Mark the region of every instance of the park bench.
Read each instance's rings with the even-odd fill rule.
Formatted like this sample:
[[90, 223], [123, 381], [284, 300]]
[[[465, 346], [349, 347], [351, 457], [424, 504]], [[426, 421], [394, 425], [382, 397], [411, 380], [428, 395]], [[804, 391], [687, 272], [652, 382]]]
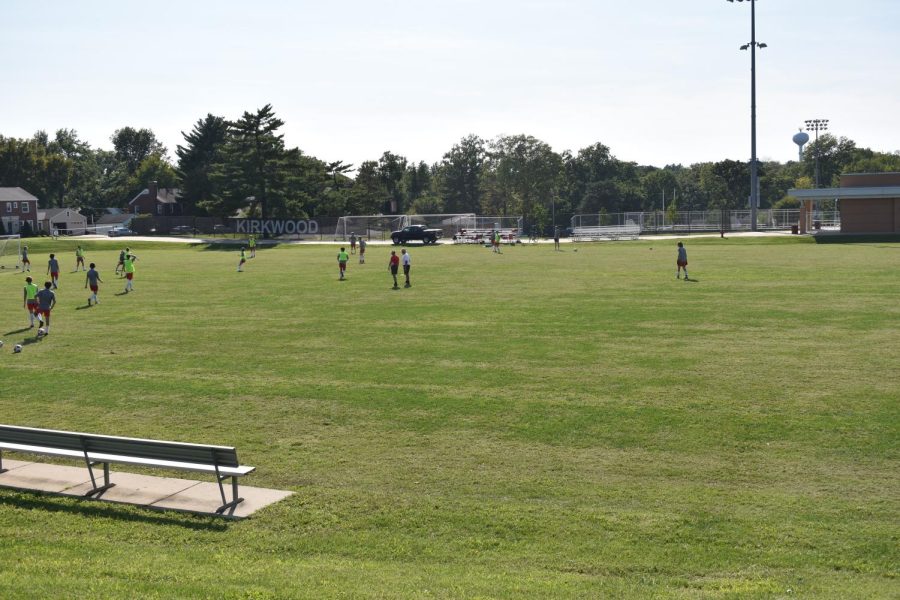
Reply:
[[[110, 479], [109, 464], [114, 463], [215, 474], [223, 504], [216, 510], [216, 514], [223, 514], [225, 510], [236, 506], [244, 500], [238, 496], [237, 478], [254, 471], [255, 467], [239, 465], [235, 447], [229, 447], [101, 435], [6, 425], [0, 425], [0, 473], [4, 472], [2, 457], [2, 450], [63, 457], [83, 460], [90, 476], [92, 489], [85, 493], [85, 497], [93, 497], [114, 486]], [[103, 484], [99, 486], [93, 470], [96, 465], [103, 465]], [[231, 477], [232, 497], [230, 502], [226, 497], [223, 481]]]
[[604, 239], [616, 240], [626, 237], [632, 239], [638, 239], [641, 230], [640, 226], [634, 223], [629, 223], [624, 225], [599, 226], [577, 227], [573, 228], [573, 239], [576, 241], [586, 241]]

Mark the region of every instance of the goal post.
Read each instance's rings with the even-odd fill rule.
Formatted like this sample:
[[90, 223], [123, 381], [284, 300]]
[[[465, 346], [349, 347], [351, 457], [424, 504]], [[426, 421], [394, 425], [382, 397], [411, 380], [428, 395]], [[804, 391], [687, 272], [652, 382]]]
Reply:
[[2, 235], [0, 238], [0, 269], [7, 270], [15, 270], [21, 267], [21, 235]]
[[391, 215], [358, 215], [339, 217], [334, 234], [334, 241], [347, 241], [352, 234], [358, 237], [364, 237], [368, 240], [388, 240], [392, 231], [399, 230], [406, 224], [405, 216]]

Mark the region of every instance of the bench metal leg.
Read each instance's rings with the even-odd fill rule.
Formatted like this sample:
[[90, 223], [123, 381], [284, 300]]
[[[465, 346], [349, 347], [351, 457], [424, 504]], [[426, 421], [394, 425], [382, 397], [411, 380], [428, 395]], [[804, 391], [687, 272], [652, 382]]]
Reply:
[[8, 471], [8, 469], [4, 469], [2, 463], [2, 451], [0, 451], [0, 473], [3, 473]]
[[104, 485], [98, 487], [93, 472], [92, 467], [97, 464], [102, 464], [94, 461], [91, 461], [86, 458], [87, 466], [92, 484], [92, 489], [85, 493], [83, 497], [91, 497], [99, 495], [103, 492], [115, 486], [115, 484], [110, 482], [109, 463], [103, 461], [104, 481]]
[[223, 514], [227, 509], [236, 507], [239, 504], [245, 500], [242, 498], [238, 497], [238, 484], [236, 476], [232, 476], [232, 499], [229, 503], [226, 498], [222, 481], [229, 476], [225, 476], [217, 475], [218, 483], [223, 504], [216, 510], [216, 514]]

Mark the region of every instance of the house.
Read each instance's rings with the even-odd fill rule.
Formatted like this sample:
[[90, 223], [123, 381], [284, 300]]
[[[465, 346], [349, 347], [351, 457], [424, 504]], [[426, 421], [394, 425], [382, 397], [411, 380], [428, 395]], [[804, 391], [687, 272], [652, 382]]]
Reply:
[[4, 225], [4, 229], [7, 234], [19, 234], [23, 224], [27, 222], [33, 232], [36, 228], [38, 199], [30, 193], [19, 187], [0, 187], [0, 219]]
[[156, 181], [151, 181], [146, 188], [128, 203], [128, 212], [136, 214], [149, 214], [159, 216], [177, 216], [183, 214], [179, 200], [181, 195], [179, 190], [175, 188], [158, 188]]
[[38, 211], [38, 230], [47, 233], [51, 233], [55, 230], [64, 235], [84, 235], [87, 231], [87, 221], [86, 217], [73, 208], [55, 208], [53, 209], [42, 209]]
[[792, 189], [788, 191], [789, 195], [801, 200], [801, 214], [800, 229], [801, 233], [808, 229], [808, 215], [812, 214], [813, 202], [838, 200], [839, 205], [842, 233], [900, 233], [900, 173], [864, 173], [860, 174], [842, 174], [839, 188], [800, 189]]

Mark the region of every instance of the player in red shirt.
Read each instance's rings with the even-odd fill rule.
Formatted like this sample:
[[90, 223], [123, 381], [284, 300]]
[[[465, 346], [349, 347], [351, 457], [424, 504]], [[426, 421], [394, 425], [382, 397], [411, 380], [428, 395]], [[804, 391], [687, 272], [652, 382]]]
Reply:
[[392, 250], [391, 253], [389, 265], [389, 270], [393, 277], [393, 289], [399, 289], [397, 278], [398, 271], [400, 262], [400, 258], [396, 254], [396, 252]]

